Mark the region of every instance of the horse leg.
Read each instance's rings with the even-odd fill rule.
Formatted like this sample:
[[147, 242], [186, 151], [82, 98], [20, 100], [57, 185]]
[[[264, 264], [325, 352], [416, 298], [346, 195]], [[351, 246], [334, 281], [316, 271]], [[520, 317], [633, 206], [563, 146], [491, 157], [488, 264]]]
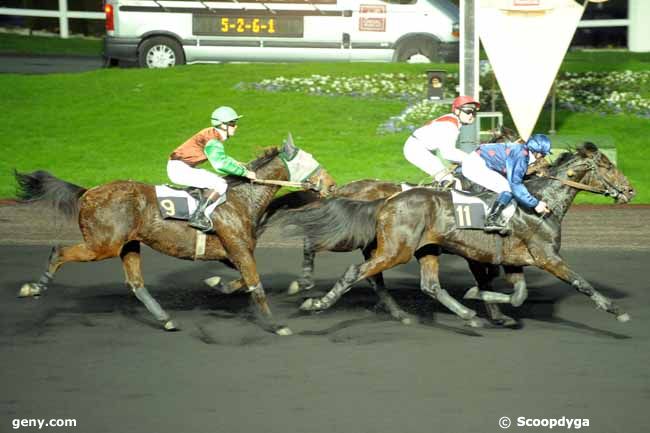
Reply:
[[313, 278], [314, 263], [315, 257], [315, 253], [308, 238], [304, 238], [303, 249], [303, 260], [302, 271], [303, 273], [301, 278], [292, 282], [289, 287], [287, 292], [289, 295], [293, 295], [303, 291], [312, 289], [315, 285]]
[[528, 297], [528, 291], [522, 267], [504, 266], [506, 280], [513, 285], [514, 292], [511, 296], [511, 305], [515, 307], [521, 306]]
[[482, 296], [488, 293], [493, 293], [499, 295], [507, 296], [507, 302], [510, 302], [510, 296], [491, 291], [493, 280], [499, 276], [499, 268], [494, 265], [488, 265], [466, 258], [470, 269], [476, 281], [477, 285], [469, 289], [464, 295], [464, 299], [474, 299], [483, 300], [485, 308], [491, 323], [497, 326], [513, 326], [517, 324], [516, 320], [511, 317], [504, 314], [497, 303], [483, 299]]
[[440, 285], [438, 274], [439, 270], [438, 256], [431, 254], [420, 256], [419, 261], [421, 269], [421, 290], [432, 298], [436, 299], [455, 314], [465, 321], [466, 325], [473, 327], [480, 327], [484, 326], [484, 321], [476, 316], [476, 312], [464, 306], [455, 299], [444, 289]]
[[501, 303], [511, 303], [511, 299], [510, 295], [498, 292], [491, 291], [493, 279], [497, 277], [494, 275], [490, 275], [488, 269], [488, 265], [470, 259], [466, 259], [473, 275], [478, 285], [469, 289], [464, 295], [464, 299], [482, 300], [486, 303], [496, 304]]
[[163, 310], [159, 303], [150, 295], [144, 284], [141, 269], [140, 242], [136, 241], [131, 241], [124, 245], [120, 253], [127, 284], [131, 289], [137, 298], [167, 331], [173, 331], [178, 330], [167, 312]]
[[605, 311], [615, 315], [617, 320], [621, 322], [626, 322], [630, 320], [630, 316], [619, 307], [613, 303], [613, 301], [600, 293], [588, 282], [581, 276], [570, 268], [563, 258], [554, 253], [546, 255], [539, 254], [534, 256], [537, 266], [547, 271], [563, 281], [571, 285], [580, 292], [590, 297], [595, 304], [597, 309]]
[[255, 316], [258, 322], [265, 329], [278, 335], [284, 336], [293, 334], [289, 327], [273, 323], [272, 319], [272, 315], [265, 292], [258, 273], [256, 269], [256, 263], [252, 253], [245, 247], [236, 247], [227, 249], [229, 257], [241, 274], [245, 284], [250, 294], [252, 303], [255, 307]]
[[[380, 272], [375, 275], [369, 277], [368, 280], [371, 286], [380, 299], [380, 303], [384, 305], [392, 317], [404, 324], [408, 325], [413, 323], [413, 319], [411, 315], [402, 310], [393, 297], [389, 293], [384, 283], [383, 274]], [[364, 257], [367, 261], [371, 256], [371, 252], [365, 249], [363, 251]]]
[[378, 242], [378, 247], [372, 258], [359, 265], [351, 265], [340, 279], [335, 284], [331, 290], [321, 298], [307, 298], [299, 308], [304, 311], [319, 311], [329, 308], [345, 293], [350, 290], [353, 285], [362, 280], [368, 278], [397, 265], [405, 263], [412, 257], [414, 250], [402, 243], [391, 243], [391, 246], [385, 249], [382, 242]]
[[17, 297], [28, 297], [39, 296], [46, 290], [48, 285], [53, 279], [55, 274], [64, 263], [72, 261], [77, 262], [84, 262], [97, 260], [104, 257], [99, 257], [97, 253], [91, 249], [85, 243], [82, 243], [71, 246], [56, 246], [52, 248], [48, 261], [47, 270], [43, 273], [38, 282], [34, 283], [25, 283], [21, 288]]
[[207, 285], [224, 294], [231, 294], [245, 287], [245, 283], [243, 278], [236, 279], [223, 284], [220, 276], [216, 276], [203, 280]]
[[464, 296], [465, 299], [475, 299], [482, 300], [487, 303], [496, 304], [504, 304], [508, 303], [516, 307], [521, 306], [527, 297], [528, 293], [526, 284], [521, 267], [506, 267], [505, 276], [507, 281], [513, 285], [514, 291], [512, 295], [486, 290], [484, 289], [491, 288], [491, 283], [494, 277], [487, 276], [479, 274], [481, 267], [487, 266], [476, 262], [470, 262], [470, 267], [477, 281], [478, 286], [473, 287], [468, 290]]

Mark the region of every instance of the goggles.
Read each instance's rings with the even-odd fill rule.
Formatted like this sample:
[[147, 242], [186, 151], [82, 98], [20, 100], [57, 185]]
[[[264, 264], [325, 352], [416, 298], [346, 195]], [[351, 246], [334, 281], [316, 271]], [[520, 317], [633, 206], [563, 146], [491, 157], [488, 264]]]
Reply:
[[474, 107], [460, 107], [459, 110], [464, 113], [470, 115], [476, 115], [476, 113], [478, 110]]

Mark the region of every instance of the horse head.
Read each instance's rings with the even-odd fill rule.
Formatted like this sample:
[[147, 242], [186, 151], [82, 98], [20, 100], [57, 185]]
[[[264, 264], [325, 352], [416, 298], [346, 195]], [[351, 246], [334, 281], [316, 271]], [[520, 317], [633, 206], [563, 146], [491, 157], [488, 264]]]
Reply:
[[[562, 164], [562, 155], [558, 161], [558, 166], [564, 166], [563, 172], [568, 179], [579, 182], [575, 187], [598, 193], [614, 198], [617, 203], [627, 203], [634, 197], [636, 193], [625, 175], [610, 161], [608, 157], [599, 150], [596, 145], [590, 142], [585, 142], [582, 147], [578, 148], [569, 160], [565, 159], [566, 164]], [[581, 188], [580, 185], [587, 186]]]
[[515, 142], [520, 138], [516, 131], [502, 125], [500, 127], [490, 130], [491, 135], [487, 142], [490, 143]]
[[290, 132], [281, 149], [280, 155], [287, 168], [290, 181], [301, 182], [306, 182], [323, 197], [327, 196], [335, 190], [336, 186], [336, 182], [331, 176], [312, 155], [294, 145], [291, 133]]

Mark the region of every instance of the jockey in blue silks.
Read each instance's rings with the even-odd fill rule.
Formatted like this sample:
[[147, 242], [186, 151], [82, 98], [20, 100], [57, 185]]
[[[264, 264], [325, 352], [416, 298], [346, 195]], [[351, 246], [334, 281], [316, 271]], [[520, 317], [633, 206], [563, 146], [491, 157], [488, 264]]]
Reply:
[[507, 233], [506, 228], [500, 217], [503, 210], [514, 197], [518, 203], [526, 208], [533, 209], [539, 214], [544, 214], [550, 212], [546, 203], [530, 194], [523, 182], [529, 165], [532, 161], [551, 153], [551, 140], [544, 134], [535, 134], [525, 143], [493, 143], [481, 145], [464, 160], [462, 166], [462, 174], [471, 181], [499, 194], [492, 206], [485, 220], [485, 232]]

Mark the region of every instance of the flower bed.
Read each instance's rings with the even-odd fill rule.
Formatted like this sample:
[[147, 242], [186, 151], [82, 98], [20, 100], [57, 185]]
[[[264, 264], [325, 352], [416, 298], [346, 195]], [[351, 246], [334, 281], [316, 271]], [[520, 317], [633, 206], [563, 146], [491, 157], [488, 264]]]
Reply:
[[[245, 88], [277, 92], [298, 92], [316, 95], [349, 96], [367, 98], [377, 98], [402, 99], [408, 103], [407, 108], [399, 114], [392, 117], [378, 127], [378, 133], [393, 133], [417, 128], [429, 119], [440, 116], [449, 110], [448, 104], [442, 104], [422, 97], [426, 94], [426, 78], [424, 74], [385, 73], [350, 77], [315, 75], [304, 77], [266, 79], [257, 83], [241, 83], [241, 87]], [[608, 114], [624, 113], [644, 117], [650, 117], [650, 71], [624, 71], [615, 72], [561, 73], [556, 81], [557, 101], [559, 108], [571, 111], [582, 112], [586, 111]], [[486, 106], [494, 102], [497, 111], [507, 111], [503, 98], [494, 82], [494, 78], [489, 68], [481, 67], [481, 87], [486, 90], [484, 99], [494, 98], [494, 101], [483, 101]], [[452, 91], [458, 86], [458, 74], [448, 74], [446, 78], [444, 99], [452, 99], [455, 95]], [[494, 88], [494, 92], [487, 90]]]

